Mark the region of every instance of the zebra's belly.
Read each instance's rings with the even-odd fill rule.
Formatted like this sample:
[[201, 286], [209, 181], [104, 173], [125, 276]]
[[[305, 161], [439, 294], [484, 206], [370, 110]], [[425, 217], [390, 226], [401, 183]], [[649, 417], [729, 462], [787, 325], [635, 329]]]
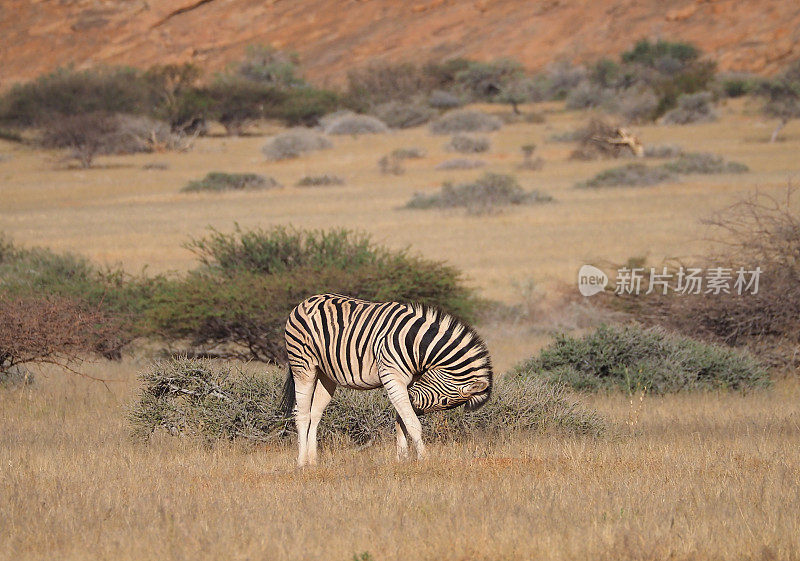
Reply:
[[378, 388], [382, 386], [378, 373], [377, 364], [362, 365], [360, 368], [348, 368], [343, 365], [339, 364], [339, 369], [328, 364], [321, 368], [325, 375], [333, 380], [338, 384], [350, 388], [362, 390], [366, 390]]

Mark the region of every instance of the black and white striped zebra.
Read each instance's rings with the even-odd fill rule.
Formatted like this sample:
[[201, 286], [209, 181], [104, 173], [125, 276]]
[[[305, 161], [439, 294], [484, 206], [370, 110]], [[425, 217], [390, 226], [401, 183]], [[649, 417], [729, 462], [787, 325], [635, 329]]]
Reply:
[[490, 398], [493, 376], [491, 362], [486, 345], [474, 330], [443, 311], [426, 305], [391, 302], [371, 302], [334, 294], [324, 294], [308, 298], [294, 309], [287, 320], [285, 337], [290, 368], [284, 393], [284, 405], [287, 415], [294, 412], [299, 444], [298, 466], [316, 463], [316, 431], [322, 414], [338, 385], [364, 390], [385, 387], [396, 412], [397, 452], [400, 459], [408, 455], [408, 437], [412, 442], [419, 458], [425, 457], [425, 448], [421, 438], [421, 426], [417, 414], [454, 408], [463, 404], [471, 411], [483, 405]]

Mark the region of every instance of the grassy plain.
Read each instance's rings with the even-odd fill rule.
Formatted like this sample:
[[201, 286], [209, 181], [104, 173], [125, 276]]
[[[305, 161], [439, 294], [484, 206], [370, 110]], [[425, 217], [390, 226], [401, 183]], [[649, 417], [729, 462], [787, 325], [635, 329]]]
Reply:
[[588, 399], [614, 424], [611, 435], [598, 439], [546, 435], [432, 445], [428, 463], [395, 464], [392, 441], [363, 450], [349, 448], [324, 450], [320, 468], [299, 472], [293, 468], [293, 448], [221, 444], [207, 449], [199, 443], [163, 436], [146, 445], [131, 442], [124, 415], [136, 385], [130, 373], [141, 365], [129, 362], [95, 366], [89, 371], [123, 380], [110, 385], [113, 395], [96, 383], [54, 372], [30, 389], [0, 393], [0, 559], [43, 559], [303, 559], [348, 560], [367, 551], [373, 560], [628, 559], [739, 559], [789, 560], [800, 558], [800, 383], [785, 379], [771, 391], [746, 395], [723, 393], [634, 398], [607, 396]]
[[[57, 371], [44, 371], [30, 388], [0, 392], [0, 559], [350, 559], [367, 551], [374, 561], [401, 559], [799, 559], [800, 548], [800, 382], [789, 376], [771, 390], [747, 395], [717, 393], [636, 398], [603, 395], [585, 399], [611, 420], [611, 435], [598, 439], [545, 435], [432, 446], [432, 458], [425, 464], [394, 464], [391, 442], [363, 450], [328, 449], [320, 468], [299, 473], [292, 468], [293, 449], [221, 444], [208, 449], [197, 442], [158, 436], [147, 446], [130, 441], [125, 415], [137, 389], [135, 374], [143, 358], [85, 366], [90, 374], [117, 379], [108, 387]], [[121, 262], [128, 270], [178, 271], [193, 267], [193, 256], [180, 245], [210, 226], [223, 230], [290, 223], [304, 227], [342, 226], [366, 230], [386, 246], [406, 248], [459, 266], [484, 296], [514, 303], [528, 282], [545, 288], [572, 281], [580, 264], [646, 255], [653, 263], [670, 256], [688, 257], [705, 249], [699, 219], [756, 188], [778, 192], [799, 171], [800, 123], [789, 124], [780, 143], [766, 144], [772, 127], [740, 101], [724, 107], [720, 122], [686, 127], [643, 126], [635, 129], [645, 143], [677, 143], [688, 151], [710, 151], [751, 166], [747, 174], [685, 177], [681, 181], [647, 188], [574, 189], [573, 184], [619, 162], [568, 162], [571, 145], [546, 140], [583, 123], [587, 114], [563, 111], [558, 103], [541, 106], [546, 123], [509, 125], [492, 135], [487, 170], [516, 173], [523, 187], [552, 194], [556, 202], [481, 216], [431, 210], [398, 210], [415, 192], [439, 189], [442, 181], [471, 179], [484, 171], [436, 172], [435, 165], [451, 156], [443, 148], [449, 137], [430, 135], [425, 128], [360, 138], [336, 137], [333, 149], [286, 162], [266, 163], [260, 153], [264, 136], [198, 139], [190, 152], [99, 158], [95, 170], [72, 169], [59, 160], [60, 154], [0, 143], [0, 229], [20, 243], [75, 251], [101, 262]], [[483, 327], [499, 371], [536, 351], [549, 337], [522, 326], [498, 324]], [[185, 194], [178, 190], [212, 170], [270, 175], [287, 187], [260, 192]], [[381, 176], [376, 160], [398, 147], [425, 147], [428, 157], [407, 162], [404, 176]], [[304, 175], [326, 173], [344, 176], [346, 186], [302, 188], [293, 186]], [[522, 158], [519, 146], [533, 142], [546, 164], [541, 171], [516, 170]], [[153, 161], [168, 164], [165, 170], [142, 168]]]

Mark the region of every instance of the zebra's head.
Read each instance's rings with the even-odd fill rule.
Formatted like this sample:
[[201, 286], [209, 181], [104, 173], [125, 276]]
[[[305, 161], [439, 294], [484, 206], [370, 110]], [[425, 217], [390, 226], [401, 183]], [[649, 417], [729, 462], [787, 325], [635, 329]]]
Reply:
[[443, 370], [434, 369], [426, 372], [414, 383], [408, 388], [411, 404], [417, 413], [424, 413], [448, 410], [463, 405], [469, 411], [474, 411], [486, 403], [490, 397], [492, 384], [492, 370], [488, 368], [465, 377], [451, 374]]

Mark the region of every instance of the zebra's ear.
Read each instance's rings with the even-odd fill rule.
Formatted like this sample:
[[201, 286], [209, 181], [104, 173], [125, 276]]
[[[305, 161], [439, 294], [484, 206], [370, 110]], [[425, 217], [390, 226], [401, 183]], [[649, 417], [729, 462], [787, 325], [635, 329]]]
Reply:
[[479, 393], [483, 391], [489, 387], [489, 382], [484, 379], [480, 379], [474, 381], [469, 384], [462, 390], [465, 395], [473, 395]]

